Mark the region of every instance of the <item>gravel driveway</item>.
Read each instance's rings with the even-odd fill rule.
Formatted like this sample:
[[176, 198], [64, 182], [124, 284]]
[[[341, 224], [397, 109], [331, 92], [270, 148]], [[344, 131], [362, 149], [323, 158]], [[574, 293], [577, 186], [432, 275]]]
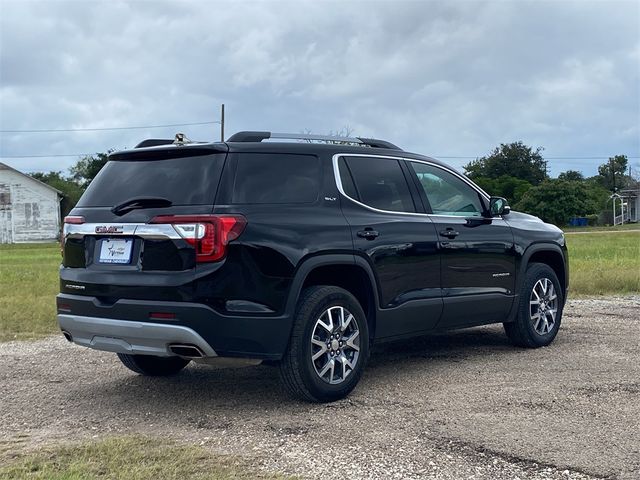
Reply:
[[113, 355], [67, 344], [61, 336], [38, 341], [0, 344], [0, 440], [28, 447], [48, 442], [132, 433], [155, 434], [205, 445], [214, 452], [241, 455], [262, 468], [314, 478], [492, 478], [640, 478], [640, 297], [570, 301], [558, 338], [552, 346], [532, 351], [509, 347], [500, 325], [439, 334], [423, 339], [377, 347], [361, 383], [348, 399], [327, 406], [293, 402], [281, 392], [276, 368], [265, 366], [225, 369], [194, 365], [177, 377], [164, 379], [142, 378], [125, 369]]

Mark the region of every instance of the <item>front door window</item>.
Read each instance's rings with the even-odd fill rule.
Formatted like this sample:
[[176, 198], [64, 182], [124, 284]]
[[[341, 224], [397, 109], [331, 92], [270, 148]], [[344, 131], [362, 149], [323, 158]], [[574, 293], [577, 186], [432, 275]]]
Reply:
[[479, 193], [462, 180], [453, 174], [443, 169], [434, 166], [416, 162], [409, 162], [423, 189], [431, 208], [432, 213], [438, 215], [461, 216], [467, 217], [474, 216], [482, 216], [484, 209]]

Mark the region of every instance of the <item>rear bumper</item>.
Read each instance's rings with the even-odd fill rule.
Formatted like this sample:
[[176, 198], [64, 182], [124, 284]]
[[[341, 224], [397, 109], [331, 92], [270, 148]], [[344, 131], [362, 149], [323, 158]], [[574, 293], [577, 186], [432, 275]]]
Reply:
[[193, 330], [183, 326], [141, 322], [103, 318], [81, 316], [66, 314], [58, 314], [58, 320], [61, 330], [69, 335], [74, 343], [91, 348], [118, 353], [137, 354], [163, 356], [170, 356], [175, 355], [168, 349], [171, 344], [196, 345], [206, 357], [214, 357], [218, 355], [205, 340]]
[[[157, 355], [164, 356], [173, 354], [167, 349], [169, 344], [194, 344], [208, 356], [238, 357], [275, 360], [281, 358], [288, 344], [292, 321], [290, 315], [226, 315], [218, 312], [206, 305], [197, 303], [120, 299], [113, 303], [105, 304], [97, 297], [66, 294], [57, 294], [58, 320], [61, 329], [69, 333], [75, 343], [92, 348], [114, 352]], [[156, 312], [173, 314], [176, 318], [164, 319], [149, 317]]]

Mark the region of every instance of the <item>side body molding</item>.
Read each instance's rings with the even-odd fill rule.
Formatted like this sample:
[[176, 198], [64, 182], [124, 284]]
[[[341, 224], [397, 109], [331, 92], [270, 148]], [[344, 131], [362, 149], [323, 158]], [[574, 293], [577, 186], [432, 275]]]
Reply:
[[367, 274], [374, 297], [374, 308], [372, 313], [375, 317], [368, 320], [374, 322], [371, 340], [384, 341], [413, 336], [431, 331], [435, 329], [440, 319], [442, 311], [442, 297], [408, 301], [396, 307], [390, 308], [381, 308], [379, 285], [371, 265], [362, 257], [352, 254], [328, 254], [315, 256], [304, 260], [296, 271], [292, 284], [286, 306], [286, 316], [291, 319], [288, 335], [292, 326], [296, 303], [306, 279], [315, 268], [325, 266], [346, 265], [359, 267]]

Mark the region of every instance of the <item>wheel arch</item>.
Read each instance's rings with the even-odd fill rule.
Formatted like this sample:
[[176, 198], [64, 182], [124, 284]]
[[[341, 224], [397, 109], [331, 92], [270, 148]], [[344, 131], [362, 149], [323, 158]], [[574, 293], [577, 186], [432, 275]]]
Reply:
[[527, 267], [532, 263], [542, 263], [547, 265], [553, 269], [561, 285], [563, 296], [563, 300], [566, 301], [566, 296], [568, 285], [568, 268], [566, 264], [566, 256], [562, 249], [559, 245], [550, 243], [533, 244], [526, 250], [521, 263], [519, 275], [519, 286], [520, 288], [525, 277]]
[[329, 254], [309, 258], [301, 264], [296, 273], [294, 279], [287, 303], [287, 311], [293, 315], [299, 296], [304, 288], [316, 285], [330, 285], [342, 288], [350, 292], [359, 302], [366, 315], [369, 329], [370, 342], [375, 337], [376, 317], [378, 302], [377, 282], [369, 264], [362, 258], [348, 254]]

